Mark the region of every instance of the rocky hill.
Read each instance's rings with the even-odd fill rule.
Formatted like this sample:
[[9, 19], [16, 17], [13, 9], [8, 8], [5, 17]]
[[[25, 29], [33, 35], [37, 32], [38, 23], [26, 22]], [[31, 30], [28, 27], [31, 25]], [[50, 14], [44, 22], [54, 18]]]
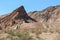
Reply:
[[57, 18], [60, 12], [59, 9], [60, 11], [60, 5], [56, 5], [58, 6], [51, 6], [41, 11], [38, 11], [30, 12], [29, 15], [37, 20], [39, 20], [43, 19], [44, 21], [48, 21], [49, 19], [53, 19]]
[[51, 6], [41, 11], [36, 11], [28, 13], [28, 15], [36, 20], [44, 25], [44, 27], [52, 29], [56, 28], [54, 29], [60, 29], [60, 24], [59, 26], [60, 22], [60, 5], [56, 5], [58, 6]]
[[20, 7], [16, 9], [12, 12], [11, 13], [6, 15], [0, 16], [0, 40], [60, 40], [60, 5], [56, 5], [58, 6], [52, 6], [48, 7], [45, 9], [41, 11], [35, 11], [27, 13], [26, 12], [23, 6]]
[[21, 24], [20, 25], [24, 23], [22, 22], [26, 23], [37, 22], [36, 20], [28, 16], [28, 15], [25, 10], [23, 6], [22, 6], [18, 8], [11, 13], [5, 16], [2, 16], [2, 18], [0, 18], [0, 27], [3, 28], [11, 27], [17, 24]]
[[20, 7], [16, 9], [11, 13], [7, 15], [2, 17], [1, 19], [0, 17], [0, 29], [11, 28], [9, 27], [15, 28], [15, 29], [19, 27], [21, 29], [32, 29], [33, 27], [33, 29], [37, 28], [41, 28], [52, 29], [52, 28], [57, 29], [55, 28], [60, 29], [60, 24], [59, 26], [60, 22], [60, 5], [56, 5], [58, 6], [51, 6], [41, 11], [38, 11], [30, 12], [27, 14], [23, 6]]

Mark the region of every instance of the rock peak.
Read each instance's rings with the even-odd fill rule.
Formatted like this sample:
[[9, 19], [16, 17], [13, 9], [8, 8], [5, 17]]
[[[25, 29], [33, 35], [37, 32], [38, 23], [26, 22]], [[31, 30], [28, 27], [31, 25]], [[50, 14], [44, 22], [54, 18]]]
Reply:
[[21, 6], [15, 10], [17, 10], [17, 12], [22, 12], [20, 11], [26, 12], [24, 8], [24, 6]]
[[0, 20], [0, 27], [4, 27], [5, 28], [9, 26], [10, 27], [14, 25], [15, 24], [17, 24], [20, 23], [18, 24], [23, 23], [24, 20], [25, 23], [36, 22], [36, 20], [28, 16], [28, 15], [25, 10], [23, 6], [22, 6], [18, 8], [8, 15], [1, 19]]

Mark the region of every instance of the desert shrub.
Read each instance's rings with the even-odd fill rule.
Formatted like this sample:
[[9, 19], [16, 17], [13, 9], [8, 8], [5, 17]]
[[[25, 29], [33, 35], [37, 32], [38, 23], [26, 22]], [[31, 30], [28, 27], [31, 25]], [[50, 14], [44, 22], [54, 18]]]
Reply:
[[6, 30], [5, 33], [7, 33], [13, 36], [17, 36], [19, 39], [20, 40], [33, 40], [33, 38], [29, 36], [29, 31], [25, 30], [24, 31], [16, 30]]

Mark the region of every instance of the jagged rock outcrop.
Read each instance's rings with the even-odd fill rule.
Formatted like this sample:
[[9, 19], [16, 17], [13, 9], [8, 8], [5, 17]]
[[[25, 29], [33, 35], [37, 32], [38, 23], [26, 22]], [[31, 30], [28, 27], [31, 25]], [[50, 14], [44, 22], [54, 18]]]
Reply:
[[[23, 6], [22, 6], [13, 11], [13, 12], [8, 15], [0, 19], [0, 29], [2, 29], [2, 28], [12, 27], [13, 28], [15, 27], [16, 28], [17, 26], [21, 26], [22, 29], [22, 26], [25, 26], [25, 27], [23, 27], [24, 28], [26, 29], [25, 27], [27, 27], [28, 29], [31, 27], [28, 27], [28, 26], [32, 26], [31, 28], [35, 27], [35, 28], [38, 27], [38, 28], [43, 27], [43, 28], [50, 28], [51, 29], [52, 28], [53, 29], [53, 28], [56, 29], [57, 28], [58, 29], [60, 27], [59, 23], [60, 24], [60, 11], [59, 10], [60, 10], [60, 5], [57, 5], [57, 6], [51, 6], [41, 11], [34, 11], [34, 12], [31, 12], [27, 14]], [[41, 26], [38, 26], [38, 25], [41, 25]], [[25, 23], [27, 24], [25, 25]], [[37, 24], [36, 26], [35, 24]], [[34, 24], [35, 26], [33, 26]], [[40, 23], [38, 24], [38, 23]], [[21, 24], [23, 24], [21, 25]], [[28, 25], [26, 26], [26, 25]], [[34, 23], [33, 22], [34, 22]], [[31, 25], [32, 24], [32, 25]], [[17, 26], [16, 25], [17, 25]], [[12, 27], [13, 26], [13, 27]], [[15, 26], [16, 26], [16, 27]]]
[[4, 28], [9, 27], [11, 27], [16, 24], [22, 24], [23, 22], [27, 23], [34, 22], [38, 22], [36, 20], [28, 16], [28, 15], [25, 10], [23, 6], [22, 6], [18, 8], [8, 15], [0, 19], [0, 27]]

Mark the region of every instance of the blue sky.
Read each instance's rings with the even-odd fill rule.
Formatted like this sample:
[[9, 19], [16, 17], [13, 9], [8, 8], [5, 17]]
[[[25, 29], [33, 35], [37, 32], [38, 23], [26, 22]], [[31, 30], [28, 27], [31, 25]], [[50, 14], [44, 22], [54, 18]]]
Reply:
[[28, 12], [33, 11], [37, 11], [35, 10], [39, 11], [44, 9], [49, 6], [59, 5], [60, 4], [60, 0], [0, 0], [0, 15], [6, 14], [11, 12], [15, 9], [22, 5], [24, 6], [26, 11]]

